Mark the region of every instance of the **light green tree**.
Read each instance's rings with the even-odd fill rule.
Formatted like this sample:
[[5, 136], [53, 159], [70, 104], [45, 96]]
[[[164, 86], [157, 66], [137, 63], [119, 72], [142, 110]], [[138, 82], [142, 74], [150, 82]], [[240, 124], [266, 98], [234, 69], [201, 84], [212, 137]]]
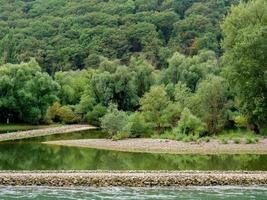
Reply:
[[266, 125], [267, 119], [267, 60], [267, 33], [266, 29], [267, 25], [267, 2], [264, 0], [254, 0], [247, 3], [240, 3], [238, 6], [232, 7], [230, 14], [226, 18], [222, 25], [224, 39], [222, 45], [225, 50], [224, 58], [224, 62], [226, 66], [226, 75], [238, 97], [240, 104], [239, 106], [243, 114], [249, 119], [250, 123], [255, 125], [255, 131]]

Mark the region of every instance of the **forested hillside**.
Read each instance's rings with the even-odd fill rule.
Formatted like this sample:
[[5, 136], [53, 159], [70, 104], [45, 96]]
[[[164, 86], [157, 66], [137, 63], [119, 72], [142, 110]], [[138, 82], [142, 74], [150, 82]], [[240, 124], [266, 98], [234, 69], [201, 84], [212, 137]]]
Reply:
[[158, 68], [166, 67], [167, 60], [174, 52], [178, 51], [187, 55], [196, 55], [200, 49], [207, 49], [215, 51], [218, 56], [222, 53], [219, 43], [221, 39], [220, 22], [226, 14], [231, 4], [237, 2], [237, 0], [126, 0], [44, 0], [0, 0], [0, 37], [2, 41], [0, 47], [0, 55], [2, 63], [8, 62], [15, 63], [29, 60], [29, 57], [34, 57], [46, 71], [52, 74], [57, 71], [62, 70], [90, 68], [94, 67], [98, 64], [100, 55], [112, 59], [120, 59], [122, 63], [127, 64], [132, 55], [142, 55]]
[[0, 72], [0, 121], [36, 123], [79, 123], [84, 122], [100, 126], [116, 138], [144, 136], [154, 133], [172, 135], [175, 139], [181, 135], [201, 136], [215, 134], [227, 129], [247, 129], [262, 133], [266, 131], [267, 113], [267, 68], [266, 64], [267, 46], [267, 0], [238, 1], [240, 0], [74, 0], [0, 0]]

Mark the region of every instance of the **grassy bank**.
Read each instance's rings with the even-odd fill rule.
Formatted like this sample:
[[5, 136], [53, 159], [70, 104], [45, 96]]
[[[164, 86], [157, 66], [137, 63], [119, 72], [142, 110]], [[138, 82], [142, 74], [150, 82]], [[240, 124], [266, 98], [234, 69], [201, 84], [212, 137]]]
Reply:
[[253, 132], [246, 130], [233, 130], [229, 131], [225, 131], [220, 133], [216, 135], [202, 136], [201, 138], [199, 135], [185, 134], [174, 134], [171, 132], [165, 132], [164, 134], [158, 135], [160, 134], [155, 134], [151, 136], [154, 139], [166, 139], [179, 141], [186, 142], [194, 142], [198, 143], [205, 142], [207, 143], [213, 140], [219, 141], [222, 144], [234, 143], [237, 144], [254, 144], [265, 138], [266, 138], [266, 136], [253, 133]]

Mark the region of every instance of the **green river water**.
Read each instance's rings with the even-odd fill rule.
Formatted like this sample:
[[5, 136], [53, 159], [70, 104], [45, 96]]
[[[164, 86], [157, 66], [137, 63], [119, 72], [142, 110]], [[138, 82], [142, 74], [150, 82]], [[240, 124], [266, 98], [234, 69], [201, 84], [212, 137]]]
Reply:
[[87, 131], [85, 132], [64, 134], [33, 138], [10, 142], [4, 142], [0, 143], [0, 170], [267, 170], [267, 155], [181, 155], [161, 154], [139, 153], [134, 153], [100, 150], [84, 148], [59, 146], [42, 144], [41, 141], [46, 141], [70, 139], [95, 138], [104, 138], [107, 136], [99, 131]]
[[[71, 133], [34, 138], [0, 143], [0, 170], [262, 170], [267, 171], [267, 155], [178, 155], [162, 154], [134, 153], [100, 150], [84, 148], [59, 146], [42, 144], [42, 141], [91, 138], [104, 138], [107, 136], [99, 131], [85, 131], [87, 132]], [[267, 199], [267, 186], [237, 187], [228, 187], [223, 186], [213, 187], [188, 187], [166, 188], [162, 187], [156, 188], [137, 188], [115, 187], [98, 188], [86, 187], [61, 188], [45, 187], [8, 187], [0, 186], [0, 200], [14, 200], [18, 199], [27, 200], [35, 199], [40, 200], [87, 200], [85, 199], [106, 200], [116, 199], [123, 200], [174, 200], [178, 199], [207, 200], [227, 199], [234, 200], [245, 200], [252, 199], [263, 200]]]

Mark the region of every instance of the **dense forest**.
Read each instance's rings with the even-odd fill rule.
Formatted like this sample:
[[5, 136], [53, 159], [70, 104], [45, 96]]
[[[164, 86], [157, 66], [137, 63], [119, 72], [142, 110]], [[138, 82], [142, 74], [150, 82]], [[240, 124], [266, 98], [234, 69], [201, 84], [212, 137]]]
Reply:
[[103, 128], [115, 138], [148, 136], [152, 134], [167, 134], [175, 138], [185, 135], [201, 136], [217, 134], [224, 130], [239, 129], [243, 130], [247, 129], [259, 133], [266, 133], [267, 113], [267, 4], [266, 0], [241, 1], [237, 0], [70, 0], [0, 0], [0, 122], [41, 124], [46, 123], [89, 123]]

